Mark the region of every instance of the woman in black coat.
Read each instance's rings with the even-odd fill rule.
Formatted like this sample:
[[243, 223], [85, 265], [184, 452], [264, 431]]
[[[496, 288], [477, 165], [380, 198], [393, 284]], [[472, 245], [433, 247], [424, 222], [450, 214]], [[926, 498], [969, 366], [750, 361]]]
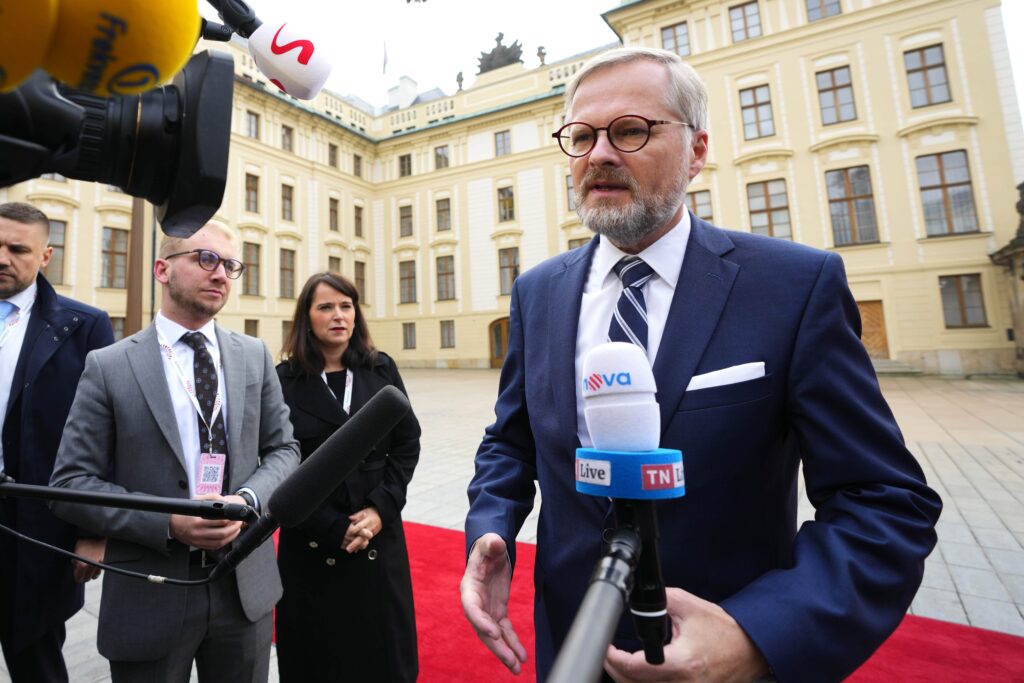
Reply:
[[[409, 563], [401, 516], [408, 485], [419, 457], [420, 426], [411, 410], [387, 437], [383, 438], [359, 468], [299, 527], [280, 530], [278, 562], [285, 593], [277, 607], [276, 636], [279, 673], [282, 683], [315, 681], [414, 682], [418, 672], [417, 644]], [[277, 369], [304, 460], [373, 395], [389, 384], [406, 391], [393, 359], [373, 348], [354, 284], [336, 273], [326, 272], [311, 276], [300, 294], [290, 335], [284, 346], [285, 361]]]

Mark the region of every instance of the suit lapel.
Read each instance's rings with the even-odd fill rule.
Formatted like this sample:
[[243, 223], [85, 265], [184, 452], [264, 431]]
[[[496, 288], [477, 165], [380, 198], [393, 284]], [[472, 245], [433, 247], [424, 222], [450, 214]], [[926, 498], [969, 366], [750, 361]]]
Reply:
[[67, 338], [72, 335], [83, 322], [77, 314], [59, 307], [56, 294], [46, 280], [40, 274], [37, 278], [37, 293], [17, 362], [6, 409], [8, 413], [17, 400], [26, 383], [33, 382], [41, 369], [57, 351]]
[[184, 471], [188, 471], [177, 427], [177, 421], [170, 395], [170, 390], [167, 384], [162, 357], [155, 325], [151, 325], [130, 339], [135, 343], [126, 350], [127, 359], [141, 392], [152, 415], [166, 441], [176, 456]]
[[228, 455], [242, 453], [242, 439], [244, 426], [245, 398], [246, 387], [249, 378], [246, 369], [246, 359], [241, 344], [235, 335], [217, 325], [216, 332], [226, 387], [225, 395], [227, 402]]
[[582, 296], [592, 258], [598, 242], [593, 239], [587, 247], [567, 260], [563, 268], [551, 275], [548, 285], [548, 330], [550, 347], [548, 368], [559, 424], [564, 425], [569, 450], [573, 453], [578, 445], [577, 435], [578, 429], [576, 402], [575, 354]]
[[739, 265], [721, 258], [734, 247], [728, 236], [691, 214], [691, 231], [676, 288], [656, 360], [653, 369], [658, 390], [662, 429], [664, 430], [678, 406], [718, 323], [739, 269]]
[[[334, 397], [321, 376], [303, 377], [297, 380], [297, 390], [293, 394], [296, 409], [301, 410], [329, 423], [339, 426], [347, 419], [339, 401], [344, 400], [343, 396]], [[357, 368], [354, 372], [352, 406], [353, 411], [366, 401], [359, 399], [363, 394], [363, 385], [361, 372]]]

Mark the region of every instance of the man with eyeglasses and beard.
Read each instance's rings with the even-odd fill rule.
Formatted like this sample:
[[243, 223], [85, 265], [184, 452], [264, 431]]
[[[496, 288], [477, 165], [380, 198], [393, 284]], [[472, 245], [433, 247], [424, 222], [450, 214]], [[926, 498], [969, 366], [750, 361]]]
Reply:
[[[659, 551], [667, 593], [671, 637], [662, 666], [647, 664], [629, 617], [623, 617], [604, 662], [607, 681], [664, 681], [841, 680], [862, 663], [899, 624], [921, 581], [925, 558], [936, 543], [934, 526], [942, 505], [902, 440], [859, 337], [860, 323], [840, 257], [783, 240], [722, 230], [696, 217], [685, 208], [685, 190], [708, 160], [707, 91], [697, 74], [673, 53], [650, 48], [622, 48], [603, 53], [585, 65], [566, 89], [566, 123], [554, 136], [569, 159], [580, 218], [597, 236], [586, 246], [550, 259], [519, 276], [512, 292], [508, 343], [495, 413], [476, 456], [466, 528], [468, 563], [462, 583], [462, 606], [479, 637], [509, 669], [518, 674], [527, 657], [507, 610], [516, 536], [533, 505], [535, 480], [541, 489], [535, 579], [535, 622], [538, 681], [546, 678], [579, 607], [602, 548], [604, 532], [617, 526], [608, 501], [576, 493], [573, 472], [574, 449], [592, 445], [584, 416], [580, 369], [588, 350], [609, 340], [641, 345], [654, 370], [661, 416], [661, 447], [682, 450], [686, 472], [686, 497], [658, 502]], [[816, 521], [796, 527], [797, 477], [801, 463]]]
[[[202, 498], [249, 505], [260, 511], [274, 490], [298, 464], [298, 450], [272, 360], [263, 342], [215, 325], [214, 316], [224, 307], [232, 284], [245, 268], [235, 257], [235, 236], [229, 227], [212, 221], [187, 239], [164, 237], [154, 267], [154, 277], [162, 286], [161, 308], [150, 327], [89, 357], [64, 433], [51, 482], [52, 486], [111, 493], [135, 492], [167, 497]], [[201, 681], [267, 681], [274, 606], [283, 592], [271, 544], [263, 544], [229, 574], [212, 583], [186, 587], [155, 584], [106, 571], [98, 627], [98, 651], [110, 661], [112, 681], [188, 681], [194, 660]], [[105, 562], [138, 572], [191, 580], [203, 580], [242, 528], [242, 522], [57, 503], [52, 506], [57, 515], [108, 539]]]

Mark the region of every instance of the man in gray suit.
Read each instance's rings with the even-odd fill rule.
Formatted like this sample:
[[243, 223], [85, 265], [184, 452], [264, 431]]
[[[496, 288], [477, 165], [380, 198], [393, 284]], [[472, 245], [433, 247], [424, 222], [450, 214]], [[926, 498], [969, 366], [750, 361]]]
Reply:
[[[212, 320], [226, 302], [232, 281], [245, 269], [235, 257], [235, 234], [226, 226], [213, 221], [187, 239], [164, 238], [153, 272], [162, 287], [161, 309], [152, 326], [114, 345], [90, 354], [67, 422], [51, 482], [53, 486], [112, 493], [134, 492], [173, 497], [210, 498], [260, 507], [299, 462], [298, 449], [270, 355], [261, 341], [217, 327]], [[274, 606], [282, 592], [272, 546], [267, 542], [240, 564], [235, 572], [213, 583], [195, 587], [162, 586], [106, 571], [99, 618], [98, 649], [110, 662], [113, 681], [187, 681], [194, 659], [201, 681], [267, 681]], [[240, 534], [240, 522], [58, 503], [52, 509], [65, 520], [107, 537], [106, 563], [149, 574], [195, 579], [207, 576], [216, 555]]]

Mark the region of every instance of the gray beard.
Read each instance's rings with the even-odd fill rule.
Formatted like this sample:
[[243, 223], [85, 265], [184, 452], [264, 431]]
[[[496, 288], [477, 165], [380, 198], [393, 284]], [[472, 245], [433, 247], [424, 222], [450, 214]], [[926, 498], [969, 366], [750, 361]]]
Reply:
[[605, 237], [617, 246], [629, 246], [639, 243], [652, 232], [662, 227], [670, 221], [683, 202], [688, 181], [685, 173], [680, 173], [674, 186], [662, 194], [650, 193], [641, 189], [632, 177], [618, 179], [627, 182], [631, 190], [633, 199], [629, 204], [623, 207], [618, 206], [586, 205], [580, 191], [575, 191], [577, 213], [582, 223], [592, 231]]

